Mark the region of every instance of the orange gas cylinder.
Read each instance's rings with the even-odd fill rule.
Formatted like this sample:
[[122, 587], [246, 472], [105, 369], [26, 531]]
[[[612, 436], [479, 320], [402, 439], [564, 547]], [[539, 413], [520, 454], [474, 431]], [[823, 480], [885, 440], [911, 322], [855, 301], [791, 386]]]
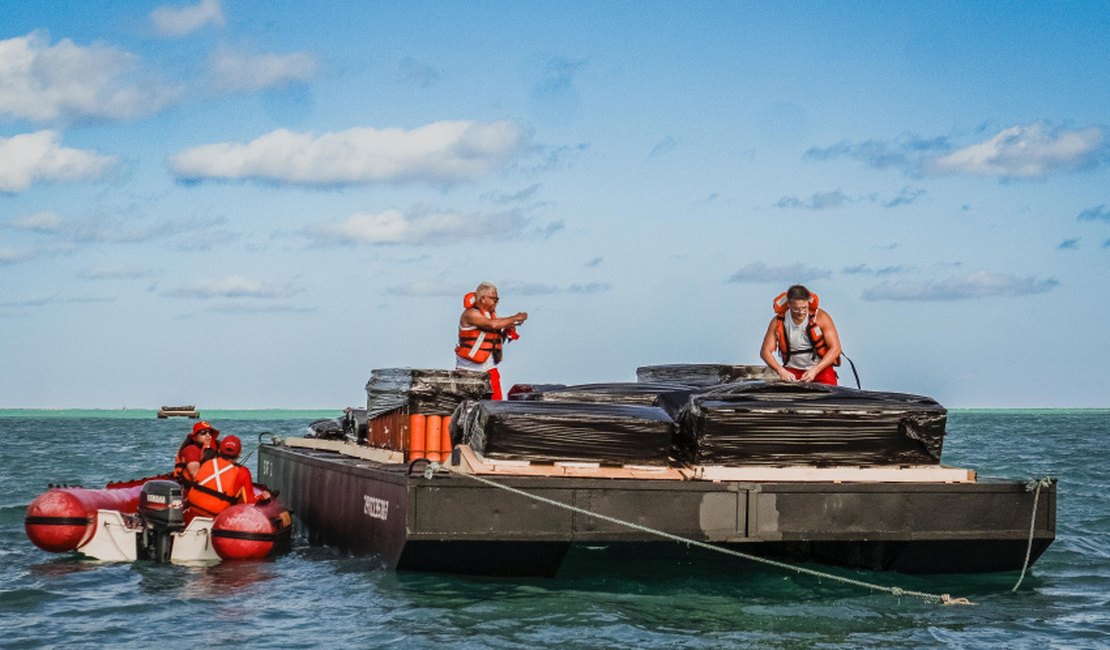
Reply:
[[452, 448], [453, 448], [450, 429], [451, 420], [451, 416], [442, 416], [441, 435], [441, 441], [440, 445], [442, 460], [445, 463], [449, 462]]
[[426, 442], [426, 419], [424, 415], [416, 414], [411, 414], [409, 424], [410, 437], [409, 444], [409, 455], [408, 457], [410, 461], [418, 459], [425, 458]]
[[428, 460], [435, 462], [443, 460], [440, 453], [442, 416], [430, 415], [426, 417], [426, 444], [427, 452], [426, 456]]

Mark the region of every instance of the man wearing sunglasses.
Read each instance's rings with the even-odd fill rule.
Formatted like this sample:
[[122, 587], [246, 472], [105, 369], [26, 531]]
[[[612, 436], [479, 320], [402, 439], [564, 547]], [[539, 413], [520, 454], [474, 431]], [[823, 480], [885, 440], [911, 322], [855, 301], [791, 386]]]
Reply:
[[173, 477], [183, 484], [186, 490], [191, 487], [199, 469], [202, 463], [216, 455], [218, 431], [206, 421], [200, 421], [195, 424], [192, 430], [180, 447], [176, 456]]
[[497, 366], [502, 358], [504, 341], [516, 338], [515, 327], [521, 325], [528, 317], [527, 312], [520, 312], [508, 317], [498, 317], [495, 310], [499, 301], [497, 287], [489, 282], [482, 282], [474, 292], [474, 302], [472, 306], [467, 302], [459, 321], [459, 340], [456, 350], [456, 369], [489, 373], [494, 400], [503, 399]]

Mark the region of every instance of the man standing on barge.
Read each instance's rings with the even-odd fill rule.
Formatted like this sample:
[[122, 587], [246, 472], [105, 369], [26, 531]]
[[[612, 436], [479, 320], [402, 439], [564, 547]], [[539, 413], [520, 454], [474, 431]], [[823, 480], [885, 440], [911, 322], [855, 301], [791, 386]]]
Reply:
[[[835, 325], [828, 313], [820, 309], [817, 295], [801, 285], [794, 285], [774, 300], [773, 305], [776, 315], [771, 320], [762, 344], [761, 359], [785, 381], [802, 381], [836, 385], [838, 378], [833, 366], [840, 365], [841, 346]], [[775, 357], [776, 350], [781, 357], [781, 363]]]
[[489, 372], [494, 400], [503, 399], [497, 366], [502, 358], [504, 341], [517, 339], [515, 327], [521, 325], [528, 317], [527, 312], [519, 312], [509, 317], [499, 318], [495, 311], [499, 298], [496, 286], [489, 282], [483, 282], [475, 289], [473, 305], [464, 298], [464, 308], [459, 320], [459, 337], [456, 349], [456, 369], [478, 372]]

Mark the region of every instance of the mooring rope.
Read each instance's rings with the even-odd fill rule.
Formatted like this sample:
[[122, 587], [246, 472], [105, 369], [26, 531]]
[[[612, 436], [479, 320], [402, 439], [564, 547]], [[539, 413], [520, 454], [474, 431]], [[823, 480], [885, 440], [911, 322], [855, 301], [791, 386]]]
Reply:
[[850, 585], [873, 590], [885, 592], [897, 597], [910, 596], [947, 605], [973, 605], [967, 598], [953, 598], [948, 594], [934, 594], [895, 587], [889, 587], [815, 570], [761, 557], [677, 535], [632, 522], [626, 521], [534, 494], [475, 475], [460, 471], [449, 466], [436, 462], [430, 462], [423, 475], [430, 479], [438, 469], [443, 469], [454, 474], [543, 503], [653, 535], [679, 543], [721, 553], [819, 578], [824, 578]]
[[1040, 479], [1035, 479], [1028, 482], [1025, 487], [1027, 492], [1033, 491], [1034, 495], [1030, 525], [1026, 552], [1025, 557], [1019, 578], [1010, 592], [1016, 592], [1022, 583], [1024, 579], [1031, 557], [1031, 551], [1034, 538], [1035, 526], [1039, 497], [1042, 487], [1051, 487], [1053, 480], [1051, 477], [1046, 476]]

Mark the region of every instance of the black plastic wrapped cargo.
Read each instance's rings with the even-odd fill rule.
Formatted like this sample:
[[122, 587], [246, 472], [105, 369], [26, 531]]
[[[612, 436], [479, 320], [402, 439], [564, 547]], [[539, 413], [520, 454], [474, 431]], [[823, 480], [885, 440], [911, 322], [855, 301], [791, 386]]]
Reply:
[[466, 443], [487, 458], [545, 462], [564, 461], [594, 462], [609, 465], [643, 465], [666, 466], [671, 452], [675, 424], [662, 408], [639, 405], [522, 401], [482, 401], [462, 403], [452, 418], [453, 439]]
[[638, 382], [679, 384], [698, 387], [706, 387], [731, 382], [750, 380], [778, 380], [777, 375], [766, 366], [715, 364], [670, 364], [668, 365], [653, 365], [638, 367], [636, 371]]
[[771, 383], [753, 381], [722, 385], [690, 396], [680, 408], [675, 450], [684, 461], [697, 465], [906, 465], [939, 464], [948, 412], [930, 397], [898, 393], [869, 391], [813, 383], [791, 382]]
[[675, 383], [641, 382], [618, 382], [616, 383], [598, 383], [567, 386], [558, 384], [526, 385], [515, 385], [510, 392], [510, 399], [515, 400], [533, 401], [626, 404], [652, 406], [658, 405], [658, 397], [663, 394], [680, 393], [688, 396], [694, 389], [689, 386]]
[[483, 373], [434, 369], [391, 368], [387, 369], [374, 369], [366, 385], [367, 399], [367, 417], [371, 419], [401, 408], [407, 408], [410, 413], [451, 413], [460, 402], [469, 399], [485, 399], [492, 395], [489, 377]]

